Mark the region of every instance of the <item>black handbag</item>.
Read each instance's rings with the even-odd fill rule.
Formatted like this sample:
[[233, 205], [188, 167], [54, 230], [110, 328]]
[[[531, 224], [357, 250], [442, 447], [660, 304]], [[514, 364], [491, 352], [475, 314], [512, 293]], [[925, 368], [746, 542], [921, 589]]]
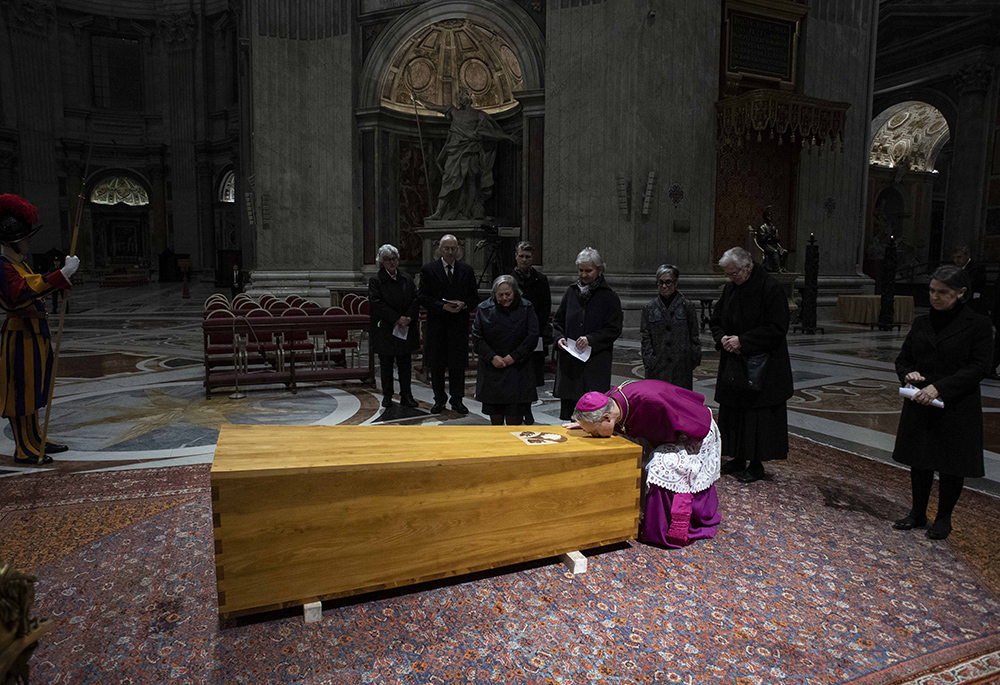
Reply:
[[731, 355], [727, 360], [724, 372], [720, 378], [720, 382], [725, 385], [737, 389], [758, 392], [762, 390], [764, 377], [768, 360], [770, 355], [765, 353], [751, 356]]
[[770, 355], [766, 353], [754, 355], [745, 358], [748, 380], [747, 388], [752, 391], [758, 392], [763, 389], [763, 383], [768, 361]]

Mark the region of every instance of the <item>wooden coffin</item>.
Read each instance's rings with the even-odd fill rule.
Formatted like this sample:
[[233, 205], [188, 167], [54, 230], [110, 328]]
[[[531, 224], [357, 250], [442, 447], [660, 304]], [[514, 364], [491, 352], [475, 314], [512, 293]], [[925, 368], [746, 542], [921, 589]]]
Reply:
[[641, 447], [619, 437], [601, 439], [556, 427], [542, 427], [563, 441], [528, 445], [504, 426], [223, 426], [210, 475], [220, 616], [231, 617], [389, 588], [533, 560], [634, 538], [637, 532]]

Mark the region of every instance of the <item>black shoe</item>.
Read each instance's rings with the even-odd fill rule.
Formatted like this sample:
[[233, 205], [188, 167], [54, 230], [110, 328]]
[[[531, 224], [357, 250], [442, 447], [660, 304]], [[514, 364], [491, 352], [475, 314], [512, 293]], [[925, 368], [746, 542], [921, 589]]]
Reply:
[[728, 475], [733, 474], [737, 475], [746, 470], [746, 464], [745, 460], [730, 459], [731, 460], [722, 465], [719, 472], [723, 475]]
[[[14, 461], [16, 464], [27, 465], [39, 465], [38, 458], [36, 457], [21, 458], [15, 457]], [[41, 462], [42, 465], [52, 464], [54, 459], [46, 453]]]
[[936, 519], [927, 531], [926, 535], [929, 539], [936, 540], [942, 540], [947, 538], [952, 530], [952, 527], [950, 519]]
[[911, 511], [907, 516], [894, 522], [893, 528], [897, 530], [910, 530], [916, 528], [924, 528], [927, 524], [927, 520], [925, 516], [918, 516]]
[[53, 443], [46, 441], [46, 454], [53, 454], [65, 452], [69, 450], [69, 447], [61, 444]]
[[451, 402], [452, 409], [458, 413], [465, 415], [469, 413], [469, 409], [465, 406], [461, 400]]
[[523, 421], [523, 425], [534, 425], [535, 420], [531, 411], [530, 410], [524, 414]]
[[764, 478], [766, 474], [763, 466], [761, 462], [757, 461], [758, 462], [751, 462], [746, 470], [736, 475], [736, 479], [742, 483], [750, 483], [755, 482]]
[[381, 406], [387, 408], [394, 406], [394, 403], [391, 396], [385, 396], [381, 403]]
[[433, 414], [439, 414], [443, 411], [445, 406], [444, 402], [438, 402], [436, 401], [431, 408], [430, 413]]
[[403, 406], [414, 408], [419, 407], [418, 402], [414, 399], [412, 395], [401, 395], [399, 403]]

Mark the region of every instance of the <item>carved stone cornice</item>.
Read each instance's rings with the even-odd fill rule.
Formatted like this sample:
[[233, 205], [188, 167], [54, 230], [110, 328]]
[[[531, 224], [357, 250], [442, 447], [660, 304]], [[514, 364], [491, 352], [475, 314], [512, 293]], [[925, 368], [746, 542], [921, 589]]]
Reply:
[[182, 45], [192, 40], [196, 27], [194, 16], [190, 13], [184, 14], [174, 14], [166, 18], [161, 18], [157, 20], [157, 26], [164, 41], [170, 44], [175, 44]]
[[955, 75], [954, 81], [960, 96], [972, 93], [986, 92], [990, 85], [993, 75], [993, 68], [991, 64], [984, 60], [984, 61], [964, 67]]
[[9, 4], [5, 3], [7, 10], [7, 19], [12, 28], [38, 35], [46, 35], [49, 26], [49, 22], [53, 20], [55, 15], [55, 8], [53, 3], [42, 0], [13, 0]]

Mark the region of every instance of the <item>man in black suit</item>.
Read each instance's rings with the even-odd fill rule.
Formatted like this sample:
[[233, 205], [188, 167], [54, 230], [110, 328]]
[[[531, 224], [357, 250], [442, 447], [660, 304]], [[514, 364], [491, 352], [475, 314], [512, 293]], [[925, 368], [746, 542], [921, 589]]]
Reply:
[[452, 408], [463, 415], [469, 412], [463, 402], [465, 387], [465, 370], [468, 366], [470, 313], [478, 304], [479, 300], [474, 271], [471, 266], [457, 261], [459, 243], [454, 235], [445, 234], [439, 244], [441, 258], [424, 265], [420, 273], [419, 298], [427, 314], [427, 332], [424, 344], [424, 363], [430, 368], [434, 395], [433, 413], [441, 413], [447, 400], [444, 377], [447, 367]]
[[970, 250], [965, 246], [959, 246], [954, 251], [952, 255], [953, 264], [966, 272], [972, 283], [972, 294], [968, 304], [974, 312], [986, 314], [984, 295], [987, 283], [987, 273], [984, 265], [971, 259]]

